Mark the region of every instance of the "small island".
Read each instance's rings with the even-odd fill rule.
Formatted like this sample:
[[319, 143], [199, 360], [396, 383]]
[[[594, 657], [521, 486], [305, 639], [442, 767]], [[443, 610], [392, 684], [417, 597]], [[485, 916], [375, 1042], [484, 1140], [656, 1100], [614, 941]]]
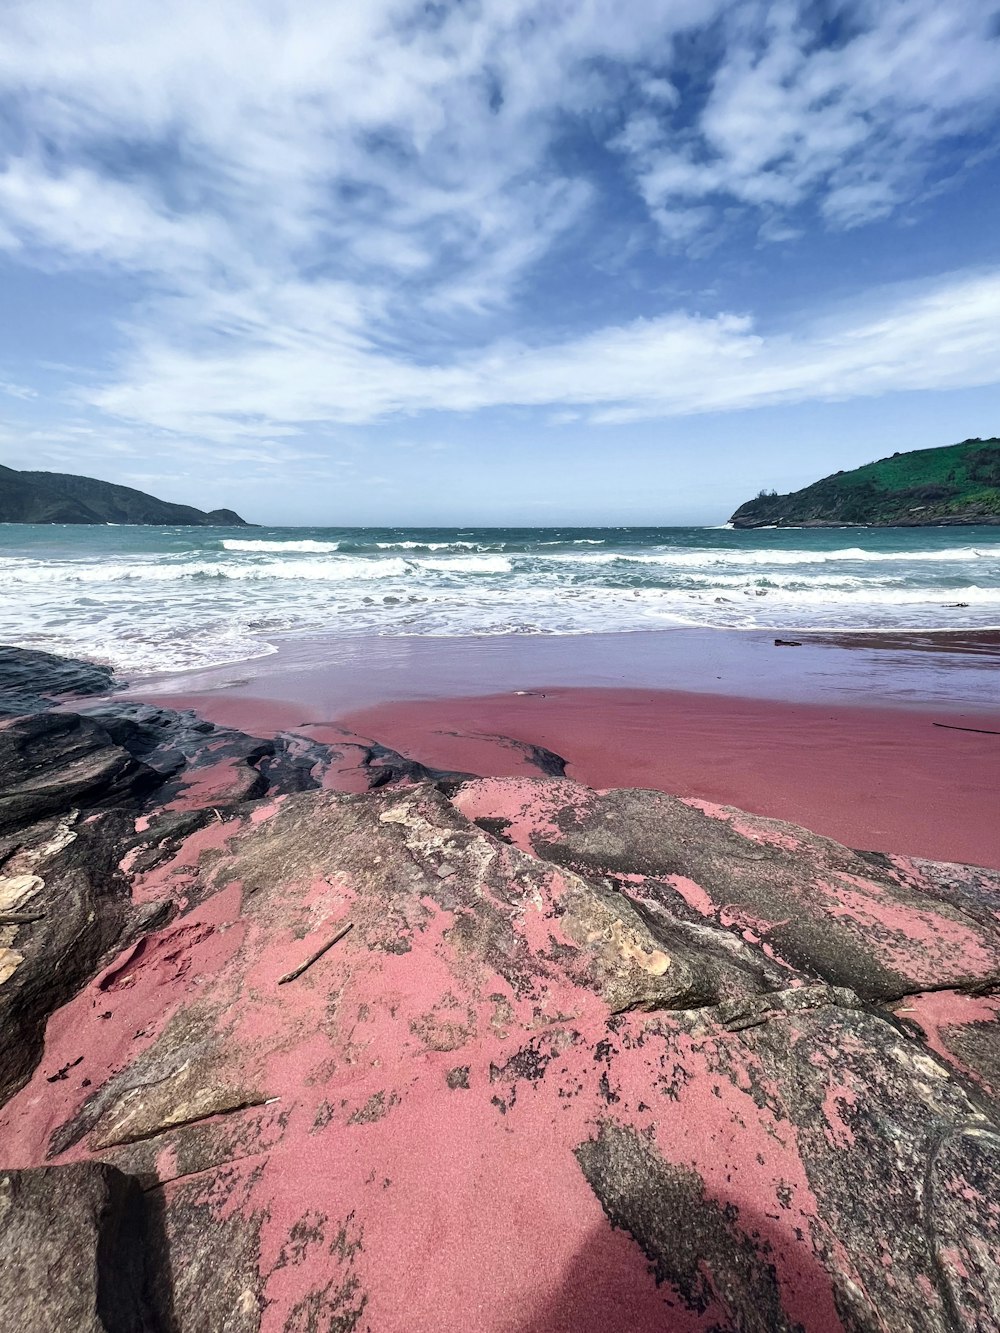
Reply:
[[164, 501], [136, 489], [83, 476], [37, 471], [19, 471], [0, 465], [0, 522], [24, 524], [117, 524], [245, 527], [250, 525], [234, 511], [224, 508], [207, 512], [194, 507]]
[[838, 472], [789, 495], [763, 491], [735, 511], [730, 520], [735, 528], [857, 526], [897, 527], [1000, 524], [1000, 437], [987, 439], [969, 439], [959, 444], [900, 453], [849, 471]]

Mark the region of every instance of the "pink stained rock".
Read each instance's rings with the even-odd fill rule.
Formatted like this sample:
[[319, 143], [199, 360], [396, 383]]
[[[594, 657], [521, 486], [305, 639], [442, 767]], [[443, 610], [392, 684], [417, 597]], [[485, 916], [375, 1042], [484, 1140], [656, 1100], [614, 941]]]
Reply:
[[515, 779], [449, 785], [450, 797], [430, 781], [353, 797], [320, 790], [243, 804], [161, 846], [151, 820], [144, 854], [127, 871], [149, 904], [183, 884], [191, 905], [109, 964], [50, 1019], [43, 1056], [32, 1078], [0, 1113], [0, 1160], [14, 1168], [103, 1160], [140, 1180], [170, 1259], [149, 1277], [155, 1305], [181, 1329], [549, 1331], [997, 1327], [997, 1127], [967, 1079], [882, 1003], [947, 981], [974, 989], [994, 984], [998, 932], [983, 915], [962, 915], [941, 871], [864, 856], [794, 827], [645, 792], [596, 793], [567, 781]]
[[852, 987], [864, 1000], [886, 1000], [925, 989], [991, 987], [1000, 984], [1000, 939], [997, 918], [981, 901], [985, 895], [1000, 903], [1000, 873], [856, 851], [797, 827], [732, 809], [650, 791], [615, 790], [597, 793], [568, 781], [533, 782], [515, 779], [485, 779], [463, 785], [456, 798], [457, 809], [525, 850], [554, 863], [613, 881], [631, 899], [672, 922], [681, 916], [734, 928], [746, 941], [762, 945], [770, 957], [833, 984]]

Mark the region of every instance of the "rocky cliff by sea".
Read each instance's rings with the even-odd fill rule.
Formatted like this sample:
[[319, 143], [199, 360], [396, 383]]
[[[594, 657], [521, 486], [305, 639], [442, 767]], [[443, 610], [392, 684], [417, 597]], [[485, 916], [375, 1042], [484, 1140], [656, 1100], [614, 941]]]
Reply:
[[[290, 732], [266, 741], [174, 711], [114, 699], [107, 671], [10, 648], [0, 663], [0, 1305], [12, 1327], [63, 1330], [532, 1330], [986, 1330], [1000, 1328], [1000, 871], [855, 850], [797, 827], [718, 805], [641, 790], [594, 791], [566, 778], [560, 756], [538, 749], [535, 776], [500, 779], [435, 770], [366, 736], [321, 744]], [[364, 791], [336, 791], [348, 771]]]

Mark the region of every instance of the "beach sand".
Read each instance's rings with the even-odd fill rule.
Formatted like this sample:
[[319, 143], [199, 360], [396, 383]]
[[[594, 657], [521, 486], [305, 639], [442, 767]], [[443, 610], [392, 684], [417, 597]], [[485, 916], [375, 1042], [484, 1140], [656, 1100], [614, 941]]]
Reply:
[[[558, 639], [422, 640], [313, 643], [257, 663], [185, 680], [181, 691], [150, 682], [140, 695], [261, 736], [292, 730], [322, 741], [375, 742], [430, 767], [492, 776], [538, 774], [538, 746], [566, 761], [565, 774], [593, 787], [645, 787], [737, 806], [753, 813], [794, 822], [857, 848], [1000, 867], [1000, 646], [995, 635], [967, 637], [844, 636], [778, 649], [770, 636], [678, 631], [667, 635], [616, 635]], [[329, 780], [347, 790], [364, 789], [355, 751], [348, 751], [343, 769]]]

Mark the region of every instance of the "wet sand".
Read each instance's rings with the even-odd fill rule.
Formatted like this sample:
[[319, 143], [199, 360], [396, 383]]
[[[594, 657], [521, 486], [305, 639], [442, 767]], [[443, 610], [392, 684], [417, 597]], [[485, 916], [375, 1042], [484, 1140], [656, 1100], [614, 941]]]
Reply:
[[[681, 633], [670, 635], [613, 635], [571, 639], [422, 640], [313, 643], [263, 662], [184, 679], [182, 692], [151, 682], [138, 695], [261, 735], [294, 730], [321, 740], [375, 741], [430, 767], [493, 776], [538, 773], [538, 746], [566, 761], [566, 774], [594, 787], [646, 787], [723, 803], [797, 823], [857, 848], [1000, 866], [1000, 651], [995, 637], [928, 646], [926, 634], [911, 644], [902, 636], [887, 636], [874, 647], [859, 641], [804, 642], [801, 648], [777, 648], [769, 636]], [[359, 789], [360, 776], [352, 759], [334, 781], [348, 790]]]
[[797, 646], [776, 646], [774, 633], [691, 629], [570, 636], [518, 635], [453, 638], [433, 637], [289, 636], [273, 655], [225, 666], [148, 678], [136, 684], [136, 693], [148, 697], [225, 693], [280, 702], [295, 702], [325, 718], [383, 702], [493, 694], [543, 686], [674, 690], [770, 700], [991, 711], [1000, 707], [1000, 633], [931, 633], [783, 636]]

